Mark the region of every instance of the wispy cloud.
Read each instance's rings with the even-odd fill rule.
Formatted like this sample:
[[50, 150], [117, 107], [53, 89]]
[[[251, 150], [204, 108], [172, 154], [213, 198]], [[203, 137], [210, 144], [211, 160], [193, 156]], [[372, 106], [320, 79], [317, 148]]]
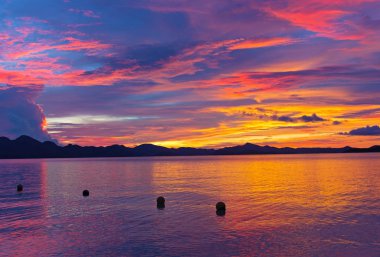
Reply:
[[93, 12], [95, 11], [89, 10], [83, 10], [71, 8], [69, 9], [67, 9], [71, 12], [81, 14], [87, 17], [94, 18], [99, 18], [101, 17]]

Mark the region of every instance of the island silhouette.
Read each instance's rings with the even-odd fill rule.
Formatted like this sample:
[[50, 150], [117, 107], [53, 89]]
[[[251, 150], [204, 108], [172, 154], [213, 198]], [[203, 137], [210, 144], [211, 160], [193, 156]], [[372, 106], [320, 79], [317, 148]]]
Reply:
[[294, 148], [288, 147], [280, 148], [269, 146], [264, 146], [248, 143], [241, 145], [216, 149], [196, 148], [189, 147], [169, 148], [152, 144], [142, 144], [135, 147], [127, 147], [123, 145], [99, 146], [100, 147], [90, 146], [82, 146], [70, 144], [62, 146], [50, 141], [41, 142], [29, 136], [24, 135], [12, 140], [6, 137], [0, 137], [0, 159], [27, 158], [74, 158], [97, 157], [130, 157], [153, 156], [191, 156], [214, 155], [244, 155], [277, 154], [301, 154], [324, 153], [345, 153], [368, 152], [380, 152], [380, 146], [376, 145], [368, 148], [355, 148], [347, 146], [340, 148]]

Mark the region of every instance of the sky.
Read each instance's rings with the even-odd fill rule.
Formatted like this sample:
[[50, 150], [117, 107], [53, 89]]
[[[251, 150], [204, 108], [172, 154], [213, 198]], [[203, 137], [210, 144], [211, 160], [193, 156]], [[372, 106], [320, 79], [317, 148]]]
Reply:
[[128, 146], [149, 143], [170, 147], [219, 147], [243, 144], [247, 142], [263, 145], [301, 147], [340, 147], [345, 146], [368, 147], [380, 143], [380, 2], [376, 0], [207, 0], [80, 0], [0, 0], [0, 135], [12, 138], [25, 134], [42, 141], [53, 140], [61, 144], [100, 145], [122, 144]]

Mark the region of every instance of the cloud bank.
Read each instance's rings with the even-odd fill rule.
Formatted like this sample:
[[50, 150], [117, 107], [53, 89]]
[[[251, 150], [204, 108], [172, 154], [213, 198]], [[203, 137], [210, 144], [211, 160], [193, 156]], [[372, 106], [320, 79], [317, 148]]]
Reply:
[[52, 139], [46, 130], [46, 119], [41, 107], [35, 101], [38, 95], [43, 88], [42, 86], [22, 87], [16, 87], [6, 86], [4, 87], [0, 87], [0, 118], [1, 122], [0, 131], [0, 135], [11, 138], [15, 138], [21, 135], [27, 135], [35, 138], [41, 141], [52, 140]]
[[359, 136], [376, 136], [380, 135], [380, 127], [377, 125], [373, 125], [375, 126], [368, 126], [360, 128], [355, 129], [348, 132], [340, 133], [344, 135]]

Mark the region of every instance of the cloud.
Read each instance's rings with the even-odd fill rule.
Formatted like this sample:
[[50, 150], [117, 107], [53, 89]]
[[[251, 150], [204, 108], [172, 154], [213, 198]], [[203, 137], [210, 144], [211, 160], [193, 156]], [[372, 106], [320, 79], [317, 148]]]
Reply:
[[304, 115], [298, 118], [300, 121], [307, 122], [319, 122], [324, 121], [326, 120], [320, 117], [314, 113], [310, 116]]
[[239, 113], [244, 117], [252, 117], [256, 119], [263, 120], [269, 120], [285, 122], [292, 123], [302, 122], [307, 123], [312, 123], [317, 122], [328, 121], [314, 113], [310, 115], [296, 116], [297, 113], [282, 115], [277, 114], [275, 111], [258, 107], [256, 110], [258, 112], [254, 112], [244, 111]]
[[75, 13], [81, 14], [87, 17], [94, 18], [99, 18], [101, 17], [93, 12], [95, 11], [89, 10], [83, 10], [71, 8], [70, 7], [69, 11]]
[[332, 122], [332, 125], [338, 125], [343, 124], [341, 123], [343, 122], [339, 121], [336, 120]]
[[296, 42], [297, 41], [291, 38], [269, 38], [267, 39], [259, 39], [245, 40], [233, 45], [228, 48], [231, 50], [235, 50], [250, 49], [268, 47], [289, 44]]
[[352, 130], [348, 132], [339, 133], [342, 135], [361, 136], [376, 136], [380, 135], [380, 127], [377, 125], [373, 125], [375, 126], [368, 126]]
[[21, 45], [15, 45], [6, 55], [7, 58], [17, 59], [26, 58], [31, 58], [41, 56], [41, 53], [45, 53], [47, 51], [53, 51], [51, 50], [60, 51], [85, 51], [89, 55], [94, 55], [99, 53], [106, 49], [110, 48], [110, 45], [101, 43], [97, 41], [92, 40], [84, 41], [76, 38], [70, 37], [65, 37], [67, 38], [62, 38], [58, 45], [55, 41], [51, 42], [37, 43], [34, 42], [30, 43], [25, 43]]
[[275, 115], [271, 117], [273, 118], [271, 119], [285, 122], [297, 122], [297, 119], [295, 118], [293, 118], [289, 116], [279, 116]]
[[5, 136], [11, 138], [15, 138], [21, 135], [27, 135], [41, 141], [52, 140], [46, 129], [47, 126], [45, 116], [41, 107], [35, 101], [35, 100], [44, 87], [40, 86], [16, 87], [7, 86], [3, 87], [0, 87], [0, 118], [1, 122], [0, 131], [0, 136]]
[[[326, 119], [322, 118], [316, 114], [299, 116], [299, 117], [294, 116], [294, 114], [290, 115], [282, 115], [266, 113], [258, 114], [244, 111], [241, 115], [249, 117], [254, 117], [263, 120], [271, 120], [284, 122], [293, 123], [302, 122], [309, 123], [326, 121]], [[259, 108], [255, 108], [260, 112], [265, 112], [269, 110], [267, 110]]]
[[367, 109], [354, 112], [348, 113], [345, 114], [338, 117], [339, 118], [353, 118], [364, 117], [366, 116], [375, 114], [380, 112], [380, 108], [374, 108], [372, 109]]
[[274, 120], [286, 122], [307, 122], [305, 123], [312, 122], [319, 122], [326, 121], [326, 120], [320, 117], [314, 113], [315, 114], [309, 115], [305, 115], [298, 117], [289, 116], [285, 115], [280, 116], [274, 115], [270, 117]]
[[308, 5], [303, 2], [294, 0], [290, 0], [285, 8], [276, 8], [276, 6], [272, 6], [265, 8], [274, 16], [287, 21], [294, 25], [317, 34], [318, 36], [327, 37], [339, 40], [365, 40], [367, 36], [373, 34], [364, 25], [361, 18], [360, 9], [367, 5], [367, 9], [370, 3], [376, 4], [376, 0], [340, 1], [342, 0], [333, 1], [308, 0]]

